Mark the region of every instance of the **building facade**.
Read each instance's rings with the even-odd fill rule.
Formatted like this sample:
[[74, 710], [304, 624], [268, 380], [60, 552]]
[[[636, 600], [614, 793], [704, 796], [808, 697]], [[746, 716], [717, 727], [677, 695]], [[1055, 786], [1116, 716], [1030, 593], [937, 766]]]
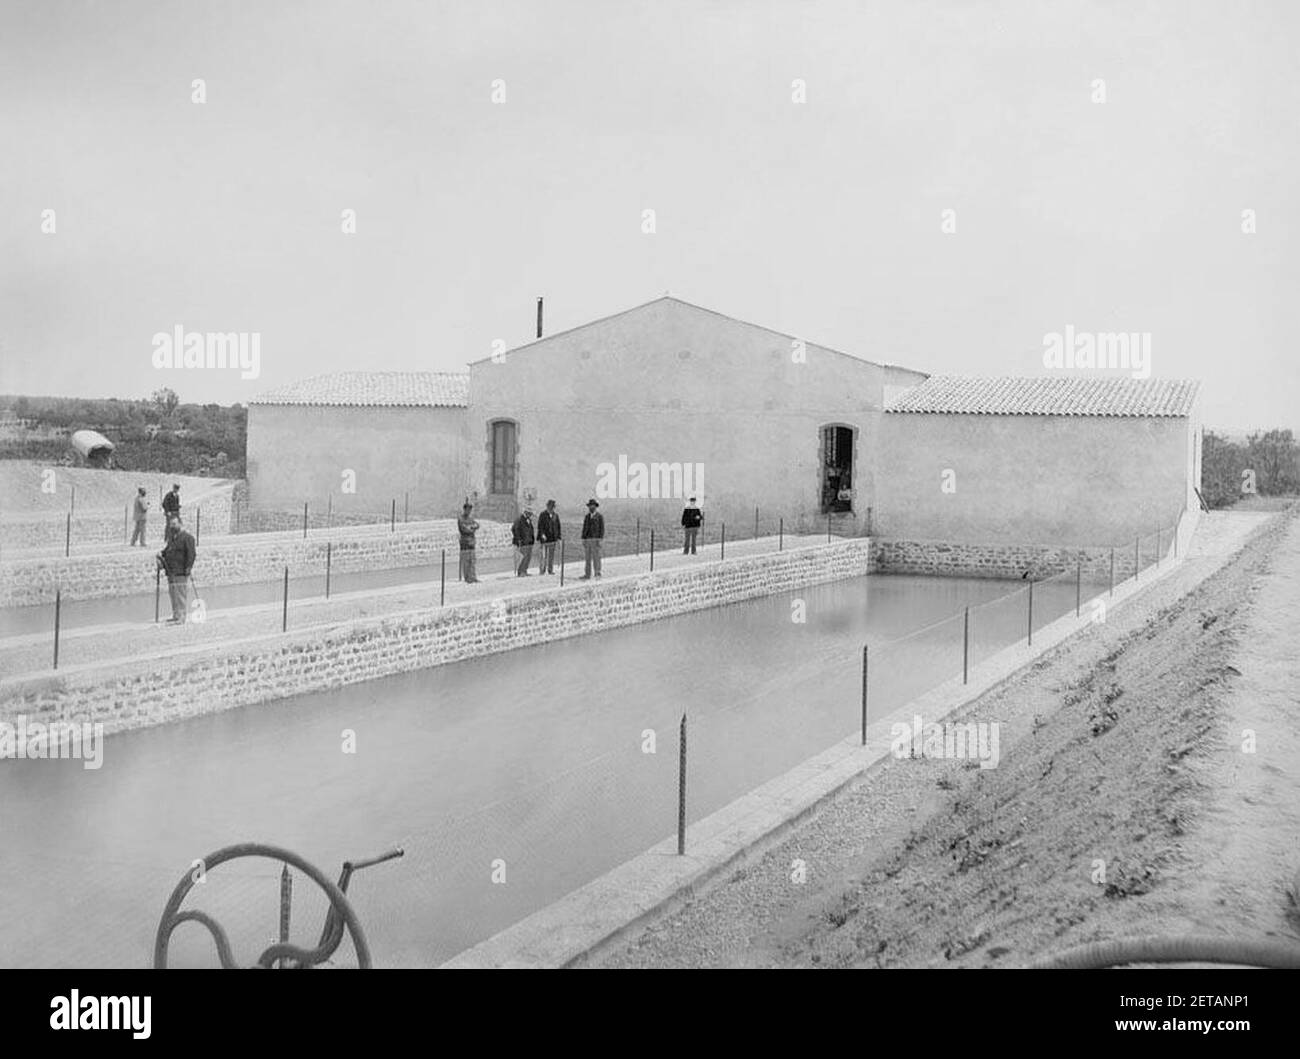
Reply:
[[685, 500], [694, 495], [712, 526], [725, 520], [738, 537], [750, 535], [757, 511], [762, 531], [824, 531], [898, 539], [1094, 546], [1112, 544], [1168, 525], [1195, 500], [1200, 478], [1200, 426], [1195, 382], [1054, 376], [1032, 379], [937, 377], [851, 355], [666, 297], [470, 364], [469, 374], [349, 372], [317, 377], [263, 395], [249, 404], [248, 465], [250, 505], [266, 510], [386, 511], [394, 501], [413, 516], [448, 517], [470, 498], [479, 517], [507, 521], [554, 498], [571, 529], [593, 496], [610, 523], [675, 526]]

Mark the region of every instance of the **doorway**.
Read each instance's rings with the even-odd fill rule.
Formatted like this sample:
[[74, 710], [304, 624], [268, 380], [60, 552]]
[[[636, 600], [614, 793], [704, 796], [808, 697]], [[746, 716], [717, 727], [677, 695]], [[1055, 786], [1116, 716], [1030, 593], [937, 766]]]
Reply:
[[853, 508], [855, 469], [853, 464], [854, 450], [854, 429], [848, 426], [829, 425], [822, 428], [821, 495], [821, 509], [823, 514], [851, 512]]

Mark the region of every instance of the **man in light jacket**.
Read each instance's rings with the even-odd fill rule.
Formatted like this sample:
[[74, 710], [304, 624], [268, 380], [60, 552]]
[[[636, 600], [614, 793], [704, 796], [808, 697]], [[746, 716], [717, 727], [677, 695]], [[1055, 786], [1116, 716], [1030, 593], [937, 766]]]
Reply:
[[146, 545], [145, 536], [148, 509], [149, 505], [144, 487], [139, 487], [138, 492], [133, 504], [134, 514], [134, 532], [130, 541], [130, 546], [135, 546], [137, 541], [142, 548]]
[[556, 545], [561, 539], [562, 531], [561, 523], [556, 510], [556, 500], [549, 499], [537, 522], [537, 539], [541, 546], [539, 553], [539, 574], [554, 574], [554, 560]]

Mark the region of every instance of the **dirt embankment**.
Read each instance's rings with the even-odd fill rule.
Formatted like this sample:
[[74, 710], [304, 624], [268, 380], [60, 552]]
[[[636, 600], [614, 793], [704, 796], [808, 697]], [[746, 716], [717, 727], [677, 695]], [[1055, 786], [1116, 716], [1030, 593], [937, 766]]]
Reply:
[[1292, 649], [1300, 615], [1300, 520], [1293, 509], [1254, 539], [1236, 558], [1185, 595], [1197, 578], [1195, 558], [1103, 625], [1094, 627], [969, 708], [961, 719], [999, 723], [1003, 750], [999, 768], [932, 759], [893, 759], [867, 774], [764, 856], [594, 963], [607, 966], [1016, 966], [1089, 940], [1190, 931], [1300, 940], [1294, 877], [1300, 861], [1300, 670]]

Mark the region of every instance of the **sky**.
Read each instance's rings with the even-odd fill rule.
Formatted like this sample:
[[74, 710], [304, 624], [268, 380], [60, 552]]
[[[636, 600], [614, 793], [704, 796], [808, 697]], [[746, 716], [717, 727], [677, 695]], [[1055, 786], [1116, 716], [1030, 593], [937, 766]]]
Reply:
[[[1122, 332], [1149, 335], [1152, 376], [1201, 379], [1204, 421], [1223, 430], [1300, 426], [1300, 376], [1290, 342], [1300, 331], [1300, 77], [1300, 4], [1255, 2], [754, 2], [569, 0], [347, 3], [7, 0], [0, 9], [0, 393], [141, 398], [168, 385], [186, 402], [244, 402], [259, 392], [321, 371], [453, 370], [534, 337], [536, 297], [545, 296], [547, 332], [563, 330], [669, 294], [818, 344], [935, 373], [1041, 375], [1048, 334]], [[156, 367], [154, 335], [183, 331], [259, 334], [260, 372]]]

